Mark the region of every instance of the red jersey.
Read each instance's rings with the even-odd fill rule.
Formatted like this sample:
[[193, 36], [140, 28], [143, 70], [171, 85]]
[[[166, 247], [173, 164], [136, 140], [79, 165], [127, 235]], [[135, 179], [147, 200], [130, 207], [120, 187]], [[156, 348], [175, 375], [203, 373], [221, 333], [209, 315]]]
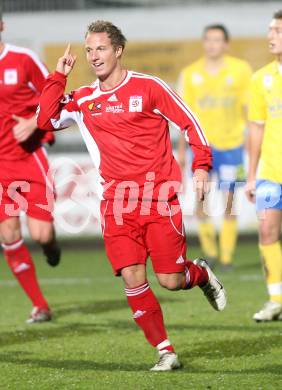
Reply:
[[44, 132], [37, 129], [27, 141], [20, 143], [14, 138], [12, 129], [17, 123], [12, 117], [13, 114], [26, 118], [32, 117], [35, 113], [39, 101], [39, 97], [45, 83], [45, 80], [49, 72], [46, 67], [42, 64], [36, 54], [28, 49], [22, 48], [7, 44], [5, 44], [4, 49], [0, 56], [0, 160], [17, 160], [25, 158], [32, 152], [36, 150], [44, 142], [53, 142], [54, 138], [53, 134]]
[[179, 166], [173, 156], [169, 132], [169, 122], [173, 123], [180, 129], [186, 132], [187, 138], [194, 154], [193, 169], [199, 168], [207, 170], [211, 169], [211, 151], [207, 141], [198, 121], [190, 110], [176, 93], [172, 91], [168, 85], [158, 78], [134, 72], [128, 71], [125, 79], [112, 90], [101, 90], [98, 80], [90, 86], [81, 87], [70, 95], [63, 96], [67, 78], [57, 71], [49, 75], [42, 93], [38, 113], [38, 124], [40, 128], [48, 130], [61, 129], [69, 126], [73, 121], [77, 123], [94, 163], [102, 178], [105, 199], [113, 199], [123, 193], [126, 186], [128, 196], [143, 199], [147, 197], [161, 200], [170, 198], [178, 191], [181, 180], [181, 174]]

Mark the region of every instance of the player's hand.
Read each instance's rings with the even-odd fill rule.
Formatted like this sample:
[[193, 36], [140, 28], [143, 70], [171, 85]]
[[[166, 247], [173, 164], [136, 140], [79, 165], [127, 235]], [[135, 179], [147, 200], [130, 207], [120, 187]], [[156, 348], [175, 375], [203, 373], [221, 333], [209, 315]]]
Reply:
[[255, 199], [256, 199], [255, 195], [256, 185], [256, 181], [254, 180], [247, 180], [244, 190], [247, 198], [250, 202], [255, 203]]
[[17, 122], [15, 126], [13, 128], [13, 133], [16, 140], [20, 143], [21, 143], [27, 140], [33, 133], [36, 130], [37, 126], [36, 117], [34, 116], [30, 118], [27, 119], [16, 115], [12, 115], [12, 118]]
[[193, 176], [193, 188], [194, 190], [197, 194], [197, 199], [198, 201], [202, 201], [205, 199], [205, 195], [209, 192], [210, 188], [209, 177], [209, 175], [207, 171], [202, 169], [196, 169]]
[[75, 64], [77, 57], [76, 55], [71, 54], [71, 47], [70, 42], [67, 47], [63, 56], [59, 58], [56, 69], [56, 71], [65, 75], [66, 76], [68, 76], [72, 70]]

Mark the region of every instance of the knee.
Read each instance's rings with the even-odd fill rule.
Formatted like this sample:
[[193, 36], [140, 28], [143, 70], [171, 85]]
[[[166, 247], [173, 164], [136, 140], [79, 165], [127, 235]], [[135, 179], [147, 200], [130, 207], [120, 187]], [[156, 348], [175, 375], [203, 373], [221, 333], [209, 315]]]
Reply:
[[16, 231], [10, 230], [11, 231], [6, 231], [1, 233], [1, 242], [4, 244], [11, 244], [21, 239], [21, 235], [20, 231]]
[[19, 227], [15, 227], [9, 224], [2, 224], [0, 232], [1, 232], [0, 237], [1, 235], [1, 242], [5, 244], [11, 244], [20, 239], [21, 239], [21, 232]]
[[232, 214], [232, 205], [228, 206], [227, 204], [225, 211], [224, 212], [224, 218], [227, 219], [231, 220], [235, 220], [235, 216], [233, 215]]
[[233, 214], [233, 193], [230, 193], [229, 191], [225, 207], [224, 216], [226, 218], [231, 219], [235, 219], [235, 216]]
[[39, 244], [47, 244], [52, 241], [54, 237], [53, 233], [53, 229], [50, 227], [46, 228], [46, 227], [43, 229], [34, 230], [30, 232], [31, 236], [32, 239]]
[[172, 275], [167, 275], [160, 277], [158, 275], [158, 279], [159, 283], [162, 287], [172, 291], [176, 291], [181, 289], [182, 288], [183, 280], [183, 275], [181, 274], [170, 274]]
[[263, 224], [260, 226], [259, 233], [260, 244], [265, 245], [271, 244], [275, 242], [279, 239], [279, 234], [275, 226], [271, 224]]
[[145, 266], [137, 265], [133, 266], [131, 266], [123, 268], [121, 272], [122, 277], [124, 281], [126, 288], [134, 288], [143, 284], [147, 281], [146, 280]]

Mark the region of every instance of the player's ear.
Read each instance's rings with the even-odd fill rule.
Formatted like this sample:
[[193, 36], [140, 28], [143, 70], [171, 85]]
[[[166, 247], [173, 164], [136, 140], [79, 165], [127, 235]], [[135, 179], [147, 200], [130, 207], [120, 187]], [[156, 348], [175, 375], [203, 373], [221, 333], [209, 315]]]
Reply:
[[120, 58], [123, 52], [123, 50], [122, 46], [118, 46], [115, 51], [116, 53], [116, 58]]
[[4, 31], [4, 23], [1, 19], [0, 22], [0, 32]]

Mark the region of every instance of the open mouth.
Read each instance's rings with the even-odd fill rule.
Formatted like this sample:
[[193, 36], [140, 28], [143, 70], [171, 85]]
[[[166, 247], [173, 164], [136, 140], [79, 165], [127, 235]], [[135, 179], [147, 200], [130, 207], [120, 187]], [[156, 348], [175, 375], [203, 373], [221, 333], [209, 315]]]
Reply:
[[93, 63], [92, 66], [96, 69], [97, 69], [101, 68], [104, 63]]

